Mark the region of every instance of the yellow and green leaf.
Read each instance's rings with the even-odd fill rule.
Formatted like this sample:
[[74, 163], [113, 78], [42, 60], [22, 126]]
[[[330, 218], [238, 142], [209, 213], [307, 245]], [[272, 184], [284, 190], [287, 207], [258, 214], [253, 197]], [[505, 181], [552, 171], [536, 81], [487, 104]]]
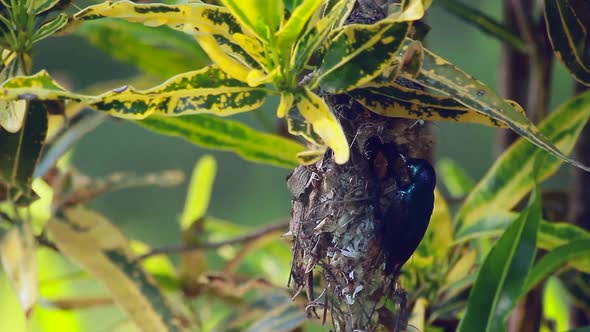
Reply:
[[53, 19], [43, 24], [37, 29], [35, 31], [32, 38], [33, 43], [41, 40], [53, 34], [62, 28], [67, 24], [69, 19], [67, 15], [62, 13]]
[[313, 53], [320, 47], [332, 29], [334, 27], [338, 27], [339, 23], [343, 22], [343, 18], [348, 17], [354, 6], [354, 2], [346, 0], [340, 0], [322, 17], [308, 27], [306, 31], [297, 41], [291, 59], [291, 67], [295, 73], [299, 73], [308, 62]]
[[[518, 218], [518, 214], [514, 212], [502, 211], [498, 211], [487, 214], [468, 226], [461, 229], [457, 232], [454, 243], [456, 244], [481, 238], [490, 238], [498, 236]], [[568, 222], [559, 222], [542, 220], [539, 226], [538, 242], [537, 246], [542, 249], [549, 251], [572, 242], [582, 240], [590, 240], [590, 233], [579, 227]], [[572, 267], [585, 272], [590, 273], [590, 258], [587, 256], [576, 260], [569, 263]]]
[[372, 25], [355, 24], [346, 26], [335, 33], [326, 46], [323, 56], [322, 63], [318, 69], [317, 84], [324, 90], [330, 93], [339, 93], [351, 90], [360, 86], [376, 77], [389, 67], [396, 57], [399, 49], [411, 26], [407, 22], [398, 23], [385, 21]]
[[207, 115], [189, 115], [181, 117], [169, 117], [153, 116], [136, 123], [161, 134], [181, 137], [196, 145], [219, 150], [231, 151], [250, 161], [268, 164], [279, 167], [292, 169], [298, 165], [296, 154], [304, 150], [304, 146], [297, 142], [280, 136], [259, 132], [239, 122]]
[[217, 67], [210, 66], [203, 69], [178, 75], [160, 85], [150, 89], [141, 91], [128, 86], [124, 86], [102, 94], [98, 96], [86, 96], [66, 91], [44, 71], [29, 77], [18, 77], [10, 80], [2, 85], [3, 89], [0, 98], [7, 100], [28, 99], [48, 99], [52, 100], [69, 99], [78, 102], [82, 102], [100, 111], [106, 112], [113, 116], [130, 119], [143, 119], [153, 114], [159, 114], [169, 116], [175, 116], [187, 114], [211, 113], [220, 116], [226, 116], [259, 108], [264, 102], [266, 98], [266, 91], [261, 88], [251, 88], [244, 83], [230, 77]]
[[555, 54], [564, 64], [568, 70], [576, 80], [583, 84], [590, 86], [590, 60], [588, 40], [590, 37], [590, 18], [587, 14], [590, 10], [590, 4], [586, 1], [547, 0], [545, 3], [545, 20], [549, 37]]
[[[499, 210], [508, 211], [518, 203], [532, 188], [534, 184], [530, 176], [535, 158], [544, 151], [524, 139], [520, 138], [508, 149], [498, 159], [470, 194], [456, 216], [455, 229], [460, 231], [485, 215]], [[590, 116], [590, 92], [586, 92], [571, 99], [550, 115], [540, 126], [541, 133], [549, 138], [561, 149], [567, 153], [572, 150], [580, 133]], [[538, 171], [537, 178], [540, 182], [552, 175], [563, 162], [557, 158], [546, 158]]]
[[[389, 83], [388, 86], [371, 86], [370, 82], [368, 86], [363, 88], [350, 91], [349, 94], [368, 110], [381, 115], [391, 117], [399, 117], [413, 119], [420, 119], [432, 121], [441, 121], [475, 123], [493, 127], [506, 128], [506, 124], [487, 115], [483, 114], [463, 105], [451, 98], [433, 94], [423, 91], [407, 88], [395, 83]], [[511, 101], [507, 102], [518, 106], [517, 110], [522, 113], [522, 109], [516, 104]]]
[[276, 37], [279, 50], [279, 53], [284, 57], [288, 58], [290, 55], [290, 49], [295, 43], [296, 38], [298, 37], [305, 27], [310, 18], [321, 4], [323, 0], [305, 0], [294, 9], [288, 20], [277, 33]]
[[503, 122], [518, 134], [534, 144], [573, 165], [590, 172], [590, 167], [582, 164], [567, 157], [566, 153], [563, 152], [534, 125], [512, 104], [503, 99], [492, 89], [464, 72], [455, 66], [424, 48], [424, 60], [421, 73], [414, 79], [409, 78], [427, 87], [444, 94], [456, 100], [462, 104], [484, 114]]
[[144, 272], [140, 264], [133, 255], [129, 242], [122, 233], [103, 217], [81, 207], [65, 210], [65, 219], [55, 217], [48, 222], [48, 230], [55, 239], [58, 247], [62, 253], [79, 264], [108, 288], [116, 303], [126, 312], [129, 318], [140, 331], [180, 331], [179, 321], [174, 315], [161, 291], [149, 275]]
[[267, 42], [273, 39], [274, 35], [280, 28], [283, 22], [284, 8], [284, 2], [273, 0], [222, 0], [222, 2], [244, 27], [248, 28], [262, 40]]
[[332, 149], [334, 153], [334, 159], [338, 164], [342, 164], [348, 161], [350, 152], [347, 140], [343, 130], [337, 119], [323, 99], [307, 88], [304, 88], [303, 93], [296, 95], [296, 104], [299, 111], [305, 119], [307, 123], [311, 124], [314, 132], [316, 132], [326, 145]]

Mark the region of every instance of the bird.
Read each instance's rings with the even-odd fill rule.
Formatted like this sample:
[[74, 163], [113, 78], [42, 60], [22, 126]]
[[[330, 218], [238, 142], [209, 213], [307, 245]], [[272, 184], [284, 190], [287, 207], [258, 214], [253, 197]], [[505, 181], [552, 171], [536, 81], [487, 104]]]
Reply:
[[384, 271], [386, 275], [398, 275], [401, 269], [417, 248], [427, 230], [434, 207], [434, 189], [436, 185], [436, 176], [434, 168], [427, 160], [415, 158], [407, 158], [399, 151], [394, 143], [384, 143], [379, 137], [370, 137], [364, 145], [364, 155], [367, 159], [372, 173], [378, 184], [385, 183], [393, 178], [396, 183], [396, 190], [389, 203], [383, 207], [380, 201], [385, 190], [384, 185], [379, 191], [379, 196], [374, 203], [377, 208], [376, 215], [380, 222], [377, 231], [385, 257], [385, 267]]
[[389, 205], [381, 215], [381, 240], [385, 258], [385, 275], [399, 275], [402, 266], [406, 263], [418, 246], [425, 234], [428, 227], [434, 206], [434, 189], [436, 185], [436, 175], [433, 167], [427, 160], [414, 158], [406, 159], [400, 155], [405, 162], [408, 172], [409, 180], [402, 184], [398, 179], [398, 187]]

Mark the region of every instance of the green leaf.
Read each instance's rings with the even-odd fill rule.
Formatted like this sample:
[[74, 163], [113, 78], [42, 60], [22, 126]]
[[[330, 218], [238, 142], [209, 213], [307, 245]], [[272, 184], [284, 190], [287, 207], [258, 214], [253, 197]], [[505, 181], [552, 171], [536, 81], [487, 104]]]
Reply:
[[68, 16], [62, 13], [52, 20], [45, 23], [38, 28], [33, 35], [32, 42], [37, 42], [53, 34], [65, 26], [68, 22]]
[[387, 69], [391, 67], [396, 58], [398, 51], [412, 24], [405, 22], [380, 21], [380, 23], [369, 25], [354, 24], [345, 26], [329, 39], [321, 64], [318, 70], [317, 84], [325, 91], [331, 93], [340, 93], [356, 88], [373, 79]]
[[447, 158], [443, 158], [436, 163], [438, 177], [444, 184], [451, 197], [456, 198], [461, 198], [467, 196], [471, 191], [475, 185], [474, 181], [461, 166], [457, 164], [454, 160]]
[[[508, 211], [514, 206], [530, 191], [534, 184], [529, 175], [532, 170], [533, 162], [537, 155], [544, 152], [521, 137], [500, 156], [467, 198], [456, 217], [455, 228], [461, 233], [461, 228], [469, 226], [473, 222], [494, 211]], [[540, 130], [564, 152], [569, 153], [573, 148], [580, 133], [590, 116], [590, 92], [586, 92], [571, 99], [561, 106], [540, 124]], [[561, 165], [562, 161], [555, 158], [546, 158], [538, 173], [538, 180], [541, 181], [551, 176]]]
[[263, 163], [291, 169], [297, 166], [296, 154], [303, 151], [304, 147], [295, 141], [274, 135], [257, 132], [249, 127], [238, 122], [205, 115], [190, 115], [181, 117], [161, 117], [153, 116], [137, 123], [143, 126], [162, 134], [181, 137], [196, 145], [221, 150], [231, 151], [250, 161]]
[[490, 88], [428, 50], [424, 49], [424, 60], [421, 73], [414, 79], [408, 78], [445, 95], [449, 96], [468, 107], [505, 123], [514, 131], [534, 144], [564, 160], [569, 163], [590, 172], [590, 167], [581, 164], [571, 159], [555, 145], [527, 119], [523, 112], [518, 111], [515, 106], [506, 101]]
[[310, 25], [305, 33], [301, 37], [297, 39], [291, 60], [291, 67], [295, 73], [299, 73], [309, 61], [314, 52], [320, 47], [334, 26], [338, 26], [342, 22], [344, 18], [348, 17], [354, 6], [354, 2], [346, 0], [340, 0], [322, 17], [316, 22]]
[[46, 99], [51, 100], [68, 99], [78, 102], [82, 102], [97, 110], [106, 112], [113, 116], [130, 119], [142, 119], [152, 114], [159, 114], [171, 116], [186, 114], [210, 113], [222, 116], [226, 116], [259, 108], [264, 102], [266, 98], [266, 91], [262, 88], [252, 88], [244, 83], [230, 77], [216, 66], [209, 66], [200, 70], [186, 73], [175, 76], [160, 85], [147, 90], [137, 90], [132, 87], [124, 86], [102, 94], [98, 96], [89, 96], [68, 92], [50, 77], [46, 71], [42, 71], [35, 75], [27, 77], [17, 77], [9, 80], [2, 85], [3, 90], [0, 94], [0, 98], [9, 100], [22, 99]]
[[[456, 244], [479, 238], [500, 236], [502, 232], [518, 218], [518, 214], [513, 212], [498, 211], [496, 212], [491, 212], [467, 227], [462, 228], [456, 235], [454, 243]], [[539, 227], [538, 242], [537, 246], [542, 249], [549, 251], [553, 250], [558, 247], [565, 245], [573, 241], [584, 240], [590, 240], [590, 233], [579, 227], [567, 222], [559, 222], [542, 220]], [[583, 257], [571, 262], [571, 266], [581, 271], [590, 271], [590, 257]]]
[[194, 168], [188, 190], [183, 211], [180, 222], [182, 230], [188, 229], [192, 223], [204, 216], [208, 207], [217, 168], [217, 163], [213, 156], [204, 155], [197, 163]]
[[547, 0], [545, 3], [545, 20], [549, 37], [554, 53], [564, 64], [568, 70], [577, 81], [583, 84], [590, 86], [590, 45], [588, 45], [590, 18], [588, 14], [590, 11], [590, 4], [586, 1], [554, 0]]
[[447, 11], [484, 32], [506, 43], [518, 51], [525, 53], [527, 50], [527, 45], [517, 34], [513, 32], [507, 27], [493, 18], [482, 12], [465, 4], [455, 0], [438, 0], [433, 3], [441, 6]]
[[37, 14], [38, 14], [49, 10], [59, 5], [60, 1], [61, 2], [65, 0], [33, 0], [33, 7], [36, 15]]
[[537, 229], [541, 216], [541, 202], [537, 191], [535, 190], [532, 195], [528, 207], [522, 212], [520, 217], [506, 230], [489, 253], [479, 271], [475, 284], [471, 290], [465, 314], [460, 323], [457, 331], [482, 331], [489, 332], [505, 330], [505, 322], [520, 296], [535, 255]]
[[[588, 257], [590, 254], [590, 239], [573, 241], [564, 245], [553, 249], [541, 258], [535, 265], [531, 271], [524, 287], [523, 296], [529, 291], [534, 288], [537, 284], [550, 275], [563, 265], [575, 259], [583, 257]], [[590, 271], [585, 271], [586, 273], [590, 273]]]
[[432, 121], [443, 121], [467, 123], [476, 123], [492, 127], [507, 128], [506, 124], [487, 115], [478, 112], [457, 102], [454, 99], [418, 90], [407, 88], [391, 82], [384, 86], [370, 82], [364, 87], [350, 91], [349, 94], [368, 110], [381, 115], [389, 117], [401, 117], [411, 119], [420, 119]]
[[204, 67], [210, 62], [205, 53], [198, 45], [194, 38], [186, 34], [177, 32], [167, 27], [149, 27], [120, 20], [106, 20], [101, 20], [85, 22], [76, 33], [86, 39], [89, 43], [117, 59], [133, 65], [148, 73], [155, 74], [162, 78], [167, 78], [180, 73]]
[[26, 196], [32, 195], [31, 185], [32, 179], [36, 165], [45, 142], [45, 138], [48, 126], [48, 117], [45, 105], [40, 101], [18, 101], [15, 103], [26, 103], [26, 114], [23, 127], [16, 133], [10, 133], [0, 128], [0, 178], [11, 185], [16, 187], [20, 192]]
[[139, 330], [146, 331], [180, 331], [179, 324], [162, 293], [150, 276], [143, 271], [140, 264], [133, 255], [128, 241], [121, 232], [102, 216], [81, 207], [65, 210], [66, 220], [55, 217], [48, 222], [48, 229], [56, 241], [56, 244], [62, 253], [79, 264], [87, 271], [99, 280], [109, 289], [114, 300], [127, 314]]
[[274, 39], [274, 34], [278, 31], [281, 26], [283, 21], [284, 7], [283, 1], [271, 0], [222, 0], [222, 2], [238, 20], [241, 24], [249, 29], [262, 40], [267, 41]]
[[[281, 53], [284, 57], [290, 56], [290, 49], [294, 44], [296, 39], [300, 34], [311, 17], [322, 2], [322, 0], [305, 0], [295, 8], [288, 20], [276, 35], [278, 47]], [[281, 2], [280, 0], [275, 2]]]

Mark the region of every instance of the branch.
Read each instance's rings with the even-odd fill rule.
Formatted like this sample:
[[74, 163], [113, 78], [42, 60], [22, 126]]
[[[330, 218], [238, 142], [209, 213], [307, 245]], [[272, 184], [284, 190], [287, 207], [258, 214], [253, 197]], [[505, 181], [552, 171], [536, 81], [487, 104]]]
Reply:
[[221, 241], [200, 243], [195, 245], [190, 245], [168, 246], [155, 248], [144, 254], [137, 257], [137, 261], [140, 261], [156, 255], [176, 253], [182, 253], [206, 249], [215, 249], [227, 245], [243, 243], [247, 243], [257, 239], [258, 238], [265, 235], [283, 230], [289, 226], [289, 220], [282, 220], [282, 221], [265, 226], [246, 234], [225, 240]]

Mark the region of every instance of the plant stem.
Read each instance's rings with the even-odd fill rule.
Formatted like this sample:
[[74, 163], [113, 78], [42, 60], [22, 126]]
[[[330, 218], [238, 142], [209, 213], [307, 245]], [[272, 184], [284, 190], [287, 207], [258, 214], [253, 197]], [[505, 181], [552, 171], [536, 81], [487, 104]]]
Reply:
[[225, 240], [221, 241], [201, 243], [194, 245], [168, 246], [155, 248], [137, 258], [138, 261], [143, 260], [156, 255], [176, 253], [184, 253], [192, 251], [207, 249], [215, 249], [227, 245], [243, 243], [247, 243], [267, 234], [277, 232], [283, 231], [287, 228], [289, 223], [288, 220], [281, 220], [280, 222], [274, 223], [260, 228], [249, 233]]

